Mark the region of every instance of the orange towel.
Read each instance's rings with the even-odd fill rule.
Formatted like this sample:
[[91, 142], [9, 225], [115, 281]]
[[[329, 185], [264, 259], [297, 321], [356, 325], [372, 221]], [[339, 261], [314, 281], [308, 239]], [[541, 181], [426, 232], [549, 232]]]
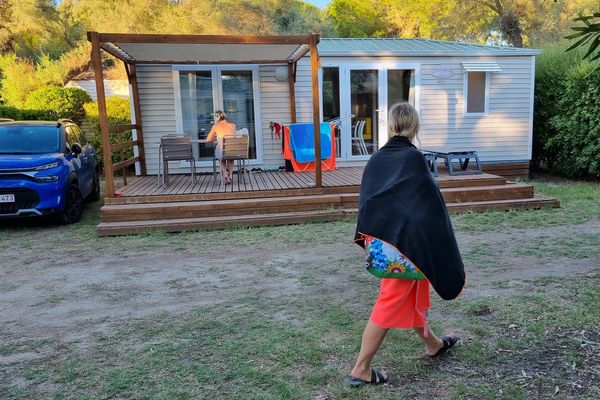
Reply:
[[373, 323], [383, 328], [399, 328], [403, 329], [418, 328], [427, 328], [427, 311], [430, 307], [430, 288], [428, 280], [413, 280], [387, 279], [383, 278], [381, 282], [379, 295], [375, 304], [370, 318]]

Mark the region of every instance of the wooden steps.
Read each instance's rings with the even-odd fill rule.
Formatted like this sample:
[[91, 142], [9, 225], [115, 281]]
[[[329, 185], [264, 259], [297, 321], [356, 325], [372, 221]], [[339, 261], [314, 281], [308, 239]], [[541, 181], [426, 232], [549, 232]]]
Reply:
[[560, 203], [558, 200], [542, 196], [536, 195], [531, 198], [503, 200], [496, 200], [472, 202], [452, 203], [446, 203], [449, 213], [454, 214], [471, 211], [472, 212], [480, 212], [494, 210], [498, 211], [516, 209], [539, 209], [545, 207], [555, 208], [560, 207]]
[[446, 203], [478, 202], [483, 201], [499, 200], [522, 199], [533, 198], [533, 186], [525, 184], [509, 183], [500, 185], [464, 187], [444, 188], [440, 189]]
[[181, 219], [210, 216], [215, 217], [236, 216], [262, 214], [273, 214], [291, 212], [317, 211], [335, 208], [340, 209], [358, 206], [358, 193], [343, 194], [291, 196], [226, 200], [178, 202], [116, 205], [106, 205], [102, 207], [102, 222], [118, 222]]
[[156, 230], [164, 230], [170, 232], [176, 232], [189, 230], [210, 229], [220, 229], [228, 227], [237, 226], [279, 225], [318, 221], [330, 221], [342, 219], [348, 214], [342, 209], [335, 210], [319, 210], [299, 212], [269, 213], [265, 214], [207, 217], [157, 220], [122, 222], [103, 222], [97, 226], [99, 236], [122, 235], [145, 232]]
[[[145, 197], [120, 198], [118, 202], [108, 202], [101, 208], [101, 222], [97, 228], [99, 235], [120, 235], [159, 230], [174, 232], [178, 231], [202, 229], [216, 229], [234, 226], [277, 225], [316, 221], [338, 220], [357, 211], [359, 196], [359, 185], [338, 187], [317, 189], [313, 188], [259, 192], [234, 192], [220, 198], [196, 198], [194, 194], [178, 196], [153, 196], [147, 202]], [[559, 207], [557, 200], [534, 195], [532, 185], [508, 182], [503, 178], [487, 174], [475, 176], [466, 176], [439, 179], [441, 191], [450, 213], [471, 211], [502, 210], [526, 208]]]

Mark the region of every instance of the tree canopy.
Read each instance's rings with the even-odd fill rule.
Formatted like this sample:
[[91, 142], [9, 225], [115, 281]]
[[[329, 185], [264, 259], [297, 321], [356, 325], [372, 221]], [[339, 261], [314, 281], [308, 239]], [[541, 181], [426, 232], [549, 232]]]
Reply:
[[39, 85], [48, 84], [61, 85], [79, 72], [87, 69], [89, 61], [89, 47], [84, 32], [91, 30], [106, 32], [204, 34], [299, 34], [316, 32], [325, 37], [417, 37], [520, 46], [537, 46], [561, 40], [567, 33], [573, 19], [579, 15], [589, 15], [598, 9], [598, 0], [415, 0], [408, 1], [386, 0], [330, 0], [325, 11], [302, 0], [12, 0], [0, 0], [0, 100], [13, 105], [22, 104], [27, 94]]
[[507, 44], [518, 47], [526, 45], [539, 45], [560, 40], [569, 27], [572, 19], [580, 13], [587, 13], [597, 7], [598, 0], [419, 0], [407, 1], [385, 0], [332, 0], [326, 9], [339, 36], [374, 37], [424, 37], [436, 39], [461, 40], [483, 43]]

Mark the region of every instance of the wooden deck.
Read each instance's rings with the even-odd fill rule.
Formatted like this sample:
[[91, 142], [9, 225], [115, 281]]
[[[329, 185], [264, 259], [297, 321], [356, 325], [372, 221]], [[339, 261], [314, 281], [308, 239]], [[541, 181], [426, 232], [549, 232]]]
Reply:
[[[232, 193], [277, 190], [305, 189], [315, 187], [315, 174], [311, 172], [301, 173], [291, 173], [274, 171], [266, 172], [261, 171], [245, 174], [244, 179], [235, 173], [232, 185], [220, 185], [220, 177], [212, 174], [205, 174], [196, 176], [196, 180], [194, 184], [189, 174], [170, 176], [170, 185], [159, 187], [156, 176], [149, 176], [130, 179], [130, 183], [123, 188], [119, 189], [124, 197], [140, 196], [174, 195], [193, 194]], [[360, 185], [363, 168], [344, 168], [333, 171], [327, 171], [323, 173], [323, 187], [332, 187], [355, 186]]]
[[[253, 172], [245, 182], [239, 181], [235, 175], [233, 185], [221, 186], [219, 178], [212, 175], [200, 175], [193, 183], [190, 175], [172, 175], [169, 186], [159, 187], [155, 175], [129, 179], [129, 184], [119, 188], [120, 196], [106, 199], [101, 211], [101, 222], [98, 226], [98, 234], [103, 235], [120, 235], [159, 229], [170, 231], [178, 231], [194, 229], [216, 229], [230, 226], [280, 224], [340, 219], [357, 211], [360, 186], [363, 168], [353, 167], [323, 172], [323, 188], [314, 188], [314, 173]], [[522, 208], [559, 207], [557, 200], [534, 196], [532, 185], [510, 182], [503, 177], [486, 173], [474, 175], [450, 176], [443, 173], [437, 178], [444, 199], [451, 213], [470, 211], [501, 210]]]
[[[253, 172], [244, 180], [234, 175], [233, 184], [224, 186], [220, 184], [220, 178], [211, 174], [198, 175], [194, 184], [190, 174], [172, 175], [168, 186], [159, 186], [156, 176], [133, 177], [128, 179], [128, 184], [119, 188], [119, 196], [115, 198], [109, 198], [105, 199], [105, 204], [121, 204], [145, 202], [184, 201], [250, 198], [306, 194], [349, 193], [358, 192], [364, 168], [360, 167], [349, 167], [323, 172], [323, 188], [315, 188], [314, 173], [309, 172], [303, 173], [279, 172], [275, 171], [263, 172]], [[506, 179], [495, 175], [485, 173], [476, 175], [451, 176], [442, 173], [437, 178], [440, 188], [501, 185], [506, 183]]]

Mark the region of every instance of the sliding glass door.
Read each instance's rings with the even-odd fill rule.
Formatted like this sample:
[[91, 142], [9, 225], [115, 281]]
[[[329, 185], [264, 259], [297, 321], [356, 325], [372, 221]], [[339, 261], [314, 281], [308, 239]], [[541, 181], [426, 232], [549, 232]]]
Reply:
[[[258, 82], [258, 67], [225, 66], [205, 67], [182, 67], [174, 68], [174, 79], [177, 122], [177, 130], [179, 134], [188, 135], [194, 140], [201, 140], [206, 138], [214, 122], [213, 114], [217, 110], [223, 110], [227, 115], [229, 120], [236, 124], [237, 129], [247, 128], [250, 138], [250, 159], [260, 160], [262, 153], [260, 142], [259, 118], [257, 108], [259, 103]], [[214, 149], [212, 144], [195, 143], [193, 147], [197, 161], [211, 162]]]
[[[179, 76], [180, 97], [181, 107], [182, 133], [191, 137], [191, 139], [204, 139], [212, 127], [214, 109], [213, 80], [211, 71], [180, 71]], [[211, 145], [199, 144], [194, 144], [193, 150], [196, 160], [212, 160], [212, 155], [213, 149]]]
[[368, 63], [360, 64], [332, 63], [323, 64], [321, 79], [322, 97], [322, 121], [337, 119], [341, 121], [336, 132], [337, 156], [338, 160], [365, 160], [387, 142], [387, 116], [389, 107], [398, 102], [408, 102], [418, 108], [419, 84], [418, 77], [420, 68], [418, 64], [384, 63], [376, 64]]
[[350, 104], [351, 114], [353, 115], [350, 136], [350, 157], [362, 157], [371, 155], [374, 151], [378, 149], [379, 115], [380, 110], [379, 107], [379, 71], [376, 69], [350, 69]]

